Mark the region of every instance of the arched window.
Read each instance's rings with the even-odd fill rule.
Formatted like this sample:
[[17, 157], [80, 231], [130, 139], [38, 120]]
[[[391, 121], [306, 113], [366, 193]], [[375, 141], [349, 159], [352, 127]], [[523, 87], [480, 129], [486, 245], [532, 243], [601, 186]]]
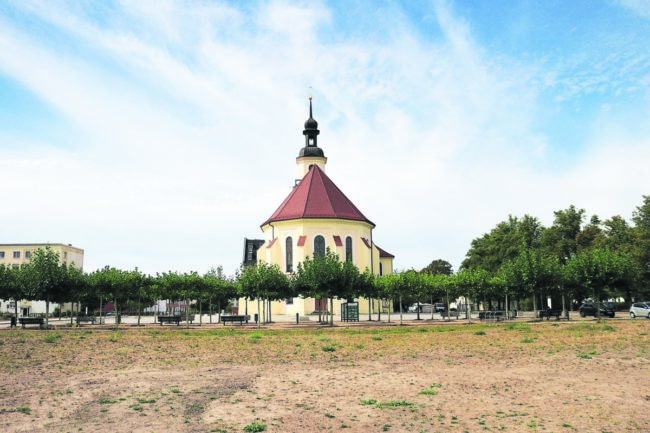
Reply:
[[314, 242], [314, 256], [319, 256], [324, 257], [325, 255], [325, 240], [323, 236], [319, 235], [315, 237]]
[[383, 265], [380, 261], [379, 266], [379, 275], [382, 276], [383, 274]]
[[293, 272], [293, 256], [292, 237], [287, 237], [286, 240], [285, 256], [286, 266], [286, 272], [288, 273]]
[[345, 247], [345, 252], [346, 262], [352, 262], [353, 260], [352, 247], [352, 239], [349, 235], [347, 238], [346, 236]]

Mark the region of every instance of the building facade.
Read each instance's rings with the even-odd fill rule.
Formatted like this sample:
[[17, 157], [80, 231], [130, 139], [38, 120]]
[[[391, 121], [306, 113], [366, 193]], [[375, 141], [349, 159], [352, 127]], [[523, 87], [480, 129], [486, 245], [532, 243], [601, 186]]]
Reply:
[[[337, 254], [342, 261], [351, 261], [363, 272], [370, 269], [374, 275], [390, 274], [393, 270], [393, 255], [378, 247], [373, 240], [374, 223], [366, 217], [325, 173], [327, 161], [322, 148], [318, 146], [319, 124], [313, 119], [311, 99], [310, 112], [304, 128], [305, 144], [300, 150], [296, 162], [299, 177], [292, 190], [276, 210], [260, 225], [264, 237], [256, 245], [256, 260], [278, 265], [283, 272], [291, 274], [304, 259], [316, 255], [324, 255], [327, 249]], [[323, 303], [311, 298], [295, 298], [280, 302], [272, 302], [272, 314], [308, 315], [325, 308]], [[367, 302], [359, 302], [360, 312], [367, 313], [371, 304]], [[248, 313], [256, 313], [257, 303], [248, 303]], [[240, 300], [239, 311], [244, 312], [244, 300]], [[335, 313], [339, 311], [341, 299], [335, 305]], [[250, 249], [251, 241], [245, 239], [245, 247]], [[373, 311], [384, 306], [372, 305]], [[244, 251], [250, 257], [250, 251]]]

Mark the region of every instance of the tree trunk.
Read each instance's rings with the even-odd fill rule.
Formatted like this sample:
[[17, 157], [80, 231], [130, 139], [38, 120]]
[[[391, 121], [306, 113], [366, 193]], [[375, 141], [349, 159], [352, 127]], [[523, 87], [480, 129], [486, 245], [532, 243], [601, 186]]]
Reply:
[[369, 308], [369, 319], [367, 320], [372, 321], [372, 315], [371, 317], [372, 308], [371, 303], [371, 299], [369, 296], [368, 300]]
[[49, 300], [49, 293], [47, 294], [46, 305], [46, 309], [45, 328], [48, 329], [49, 329], [49, 305], [50, 301]]
[[400, 312], [400, 325], [403, 325], [403, 314], [402, 301], [401, 294], [399, 298]]
[[330, 298], [330, 326], [333, 326], [334, 322], [333, 318], [334, 314], [333, 303], [333, 298], [334, 297]]

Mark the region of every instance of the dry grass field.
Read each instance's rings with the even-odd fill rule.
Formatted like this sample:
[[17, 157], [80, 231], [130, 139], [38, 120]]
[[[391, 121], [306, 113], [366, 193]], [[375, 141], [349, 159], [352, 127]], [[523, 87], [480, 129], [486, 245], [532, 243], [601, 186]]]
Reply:
[[174, 326], [123, 327], [118, 328], [90, 326], [52, 330], [0, 330], [0, 432], [240, 432], [244, 431], [299, 432], [333, 431], [354, 432], [650, 432], [650, 320], [609, 320], [591, 321], [473, 324], [423, 321], [406, 325], [368, 323], [334, 327], [270, 325], [265, 328], [208, 326], [185, 329]]

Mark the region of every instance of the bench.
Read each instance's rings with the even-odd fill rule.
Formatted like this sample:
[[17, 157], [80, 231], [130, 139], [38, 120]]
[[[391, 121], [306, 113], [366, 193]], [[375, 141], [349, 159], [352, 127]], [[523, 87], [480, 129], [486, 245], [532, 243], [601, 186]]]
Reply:
[[[162, 327], [163, 322], [164, 323], [175, 323], [178, 327], [181, 321], [186, 321], [184, 316], [176, 315], [173, 315], [169, 316], [157, 316], [157, 320]], [[187, 320], [190, 324], [193, 323], [193, 315], [191, 315]]]
[[22, 325], [22, 328], [25, 328], [25, 325], [29, 325], [38, 324], [40, 328], [42, 328], [44, 324], [44, 319], [42, 318], [22, 317], [18, 319], [20, 324]]
[[449, 317], [455, 317], [457, 320], [459, 317], [459, 312], [457, 311], [443, 311], [441, 312], [440, 313], [442, 318]]
[[250, 318], [250, 316], [242, 315], [221, 315], [220, 319], [221, 321], [224, 325], [224, 327], [227, 322], [233, 323], [238, 321], [241, 326], [245, 321], [247, 322]]
[[538, 317], [542, 320], [545, 316], [549, 321], [551, 316], [555, 316], [557, 321], [558, 320], [559, 320], [562, 313], [562, 311], [560, 310], [552, 310], [546, 309], [548, 310], [539, 310], [538, 313]]
[[181, 318], [180, 316], [157, 316], [157, 320], [162, 327], [163, 322], [164, 323], [176, 323], [177, 327], [180, 324]]
[[517, 311], [513, 310], [508, 312], [500, 310], [501, 311], [480, 311], [478, 314], [479, 320], [492, 320], [499, 321], [509, 319], [507, 320], [513, 319], [517, 317]]
[[83, 322], [95, 324], [96, 320], [95, 316], [77, 316], [76, 319], [77, 326], [78, 325]]

